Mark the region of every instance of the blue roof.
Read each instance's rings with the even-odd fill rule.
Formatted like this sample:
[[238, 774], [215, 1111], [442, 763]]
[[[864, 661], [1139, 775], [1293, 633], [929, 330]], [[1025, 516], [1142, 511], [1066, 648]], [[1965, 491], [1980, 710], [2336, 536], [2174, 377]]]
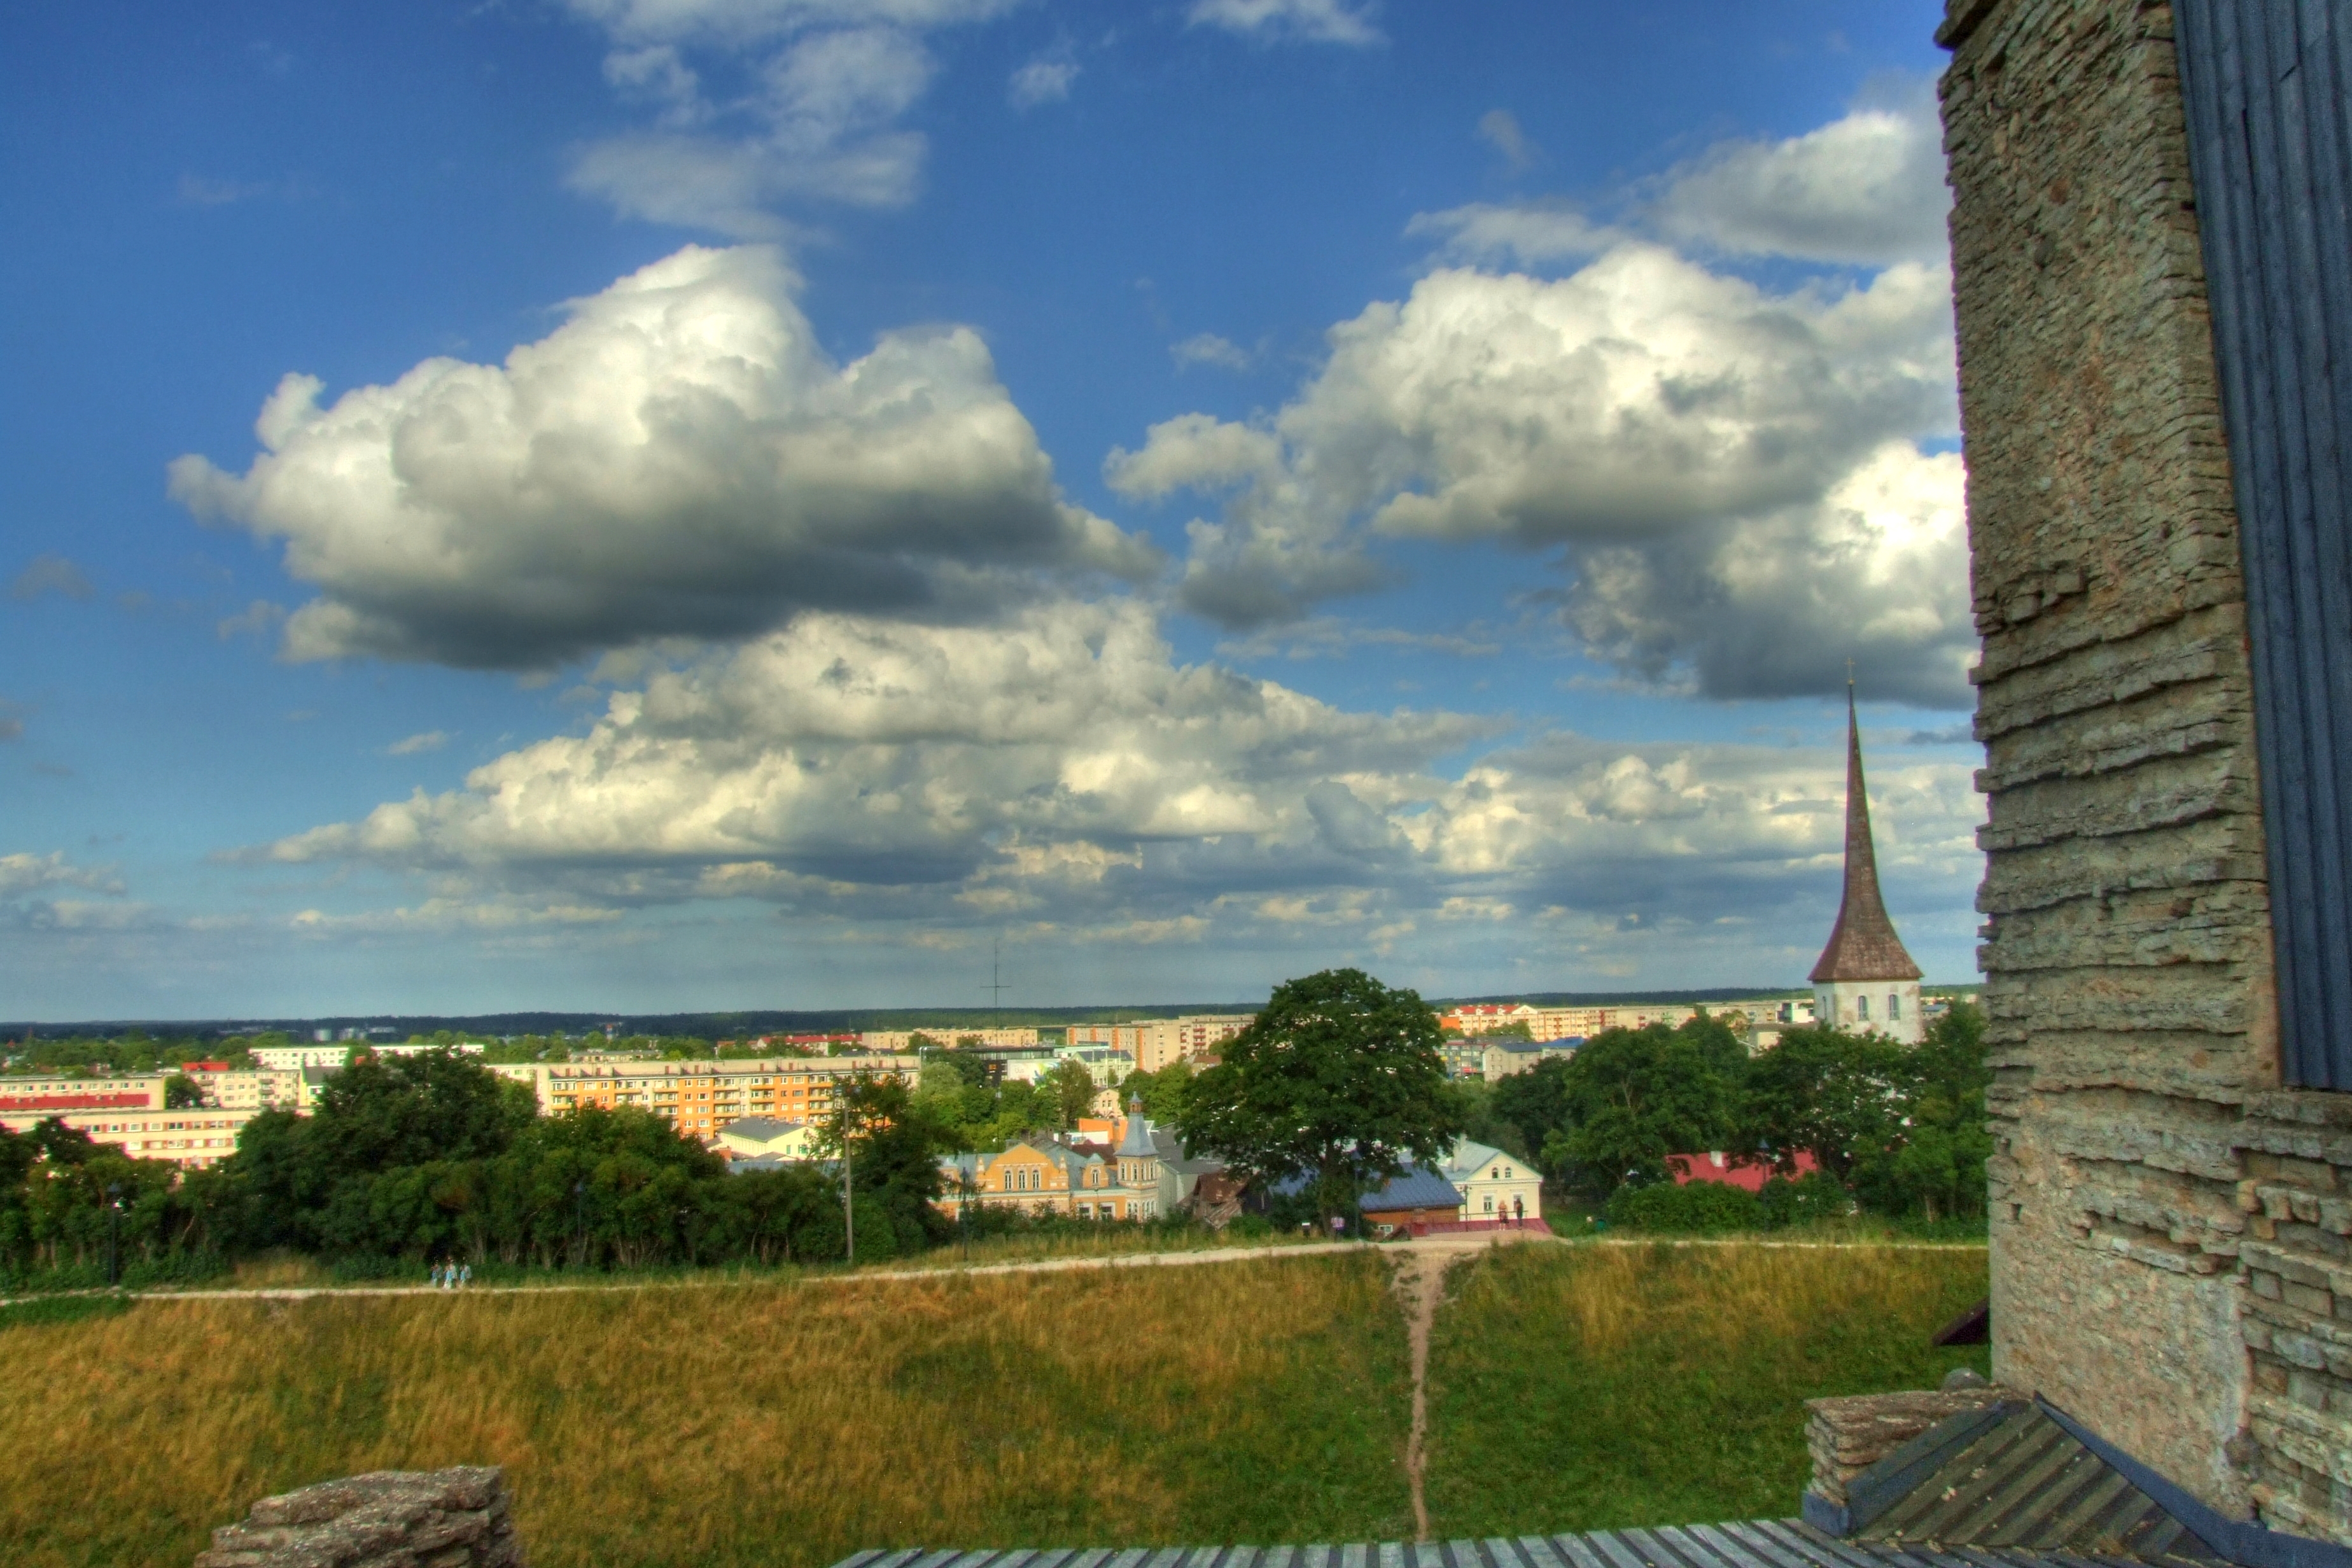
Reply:
[[1443, 1176], [1422, 1166], [1409, 1166], [1402, 1173], [1388, 1182], [1380, 1191], [1365, 1195], [1358, 1205], [1360, 1211], [1368, 1213], [1419, 1209], [1453, 1209], [1461, 1205], [1463, 1199], [1458, 1190]]

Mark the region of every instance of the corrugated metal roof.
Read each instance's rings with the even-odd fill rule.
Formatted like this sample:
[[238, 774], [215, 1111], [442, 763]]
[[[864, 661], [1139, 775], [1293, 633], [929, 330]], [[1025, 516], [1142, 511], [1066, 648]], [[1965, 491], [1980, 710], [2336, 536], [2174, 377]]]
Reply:
[[2163, 1507], [2033, 1405], [2016, 1405], [1857, 1529], [1854, 1539], [1896, 1545], [1910, 1542], [2054, 1552], [2119, 1554], [2147, 1560], [2218, 1561], [2210, 1547]]
[[2133, 1563], [2147, 1560], [2090, 1552], [2059, 1556], [2015, 1549], [1969, 1547], [1948, 1551], [1833, 1538], [1797, 1520], [1428, 1542], [1058, 1550], [907, 1550], [862, 1552], [842, 1561], [835, 1568], [2081, 1568], [2084, 1563]]
[[1458, 1190], [1443, 1176], [1422, 1166], [1411, 1166], [1379, 1190], [1361, 1198], [1358, 1206], [1362, 1213], [1390, 1213], [1419, 1209], [1456, 1209], [1464, 1202]]

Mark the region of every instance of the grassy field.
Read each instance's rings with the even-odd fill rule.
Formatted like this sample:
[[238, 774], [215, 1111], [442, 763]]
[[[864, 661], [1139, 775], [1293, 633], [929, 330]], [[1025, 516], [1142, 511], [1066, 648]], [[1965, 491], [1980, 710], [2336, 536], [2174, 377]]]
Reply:
[[1985, 1349], [1936, 1350], [1927, 1342], [1934, 1330], [1987, 1291], [1987, 1256], [1982, 1250], [1855, 1247], [1817, 1249], [1662, 1245], [1648, 1247], [1517, 1247], [1458, 1266], [1436, 1321], [1430, 1370], [1431, 1433], [1427, 1490], [1434, 1533], [1445, 1539], [1793, 1515], [1806, 1478], [1802, 1400], [1826, 1394], [1934, 1386], [1955, 1365], [1987, 1369]]
[[1395, 1538], [1410, 1527], [1401, 1462], [1408, 1404], [1404, 1333], [1377, 1258], [1348, 1256], [1156, 1270], [631, 1292], [147, 1302], [126, 1310], [40, 1303], [0, 1314], [0, 1451], [10, 1456], [0, 1521], [11, 1566], [152, 1564], [184, 1568], [214, 1527], [268, 1493], [362, 1470], [488, 1461], [509, 1466], [523, 1538], [536, 1568], [776, 1564], [816, 1568], [863, 1546]]

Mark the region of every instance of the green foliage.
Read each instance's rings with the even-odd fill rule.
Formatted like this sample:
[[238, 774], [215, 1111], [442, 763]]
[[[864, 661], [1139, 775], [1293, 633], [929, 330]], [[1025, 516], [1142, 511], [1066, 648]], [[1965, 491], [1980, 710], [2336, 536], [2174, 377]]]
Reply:
[[1416, 1162], [1433, 1163], [1450, 1148], [1464, 1126], [1462, 1106], [1446, 1084], [1437, 1018], [1412, 990], [1392, 990], [1362, 971], [1340, 968], [1279, 985], [1253, 1023], [1223, 1048], [1221, 1062], [1195, 1078], [1175, 1119], [1187, 1149], [1220, 1156], [1243, 1177], [1266, 1183], [1300, 1173], [1311, 1174], [1326, 1217]]
[[1156, 1124], [1174, 1125], [1179, 1121], [1198, 1074], [1191, 1061], [1180, 1058], [1154, 1072], [1130, 1072], [1118, 1086], [1123, 1101], [1140, 1099], [1145, 1115]]
[[1766, 1180], [1759, 1195], [1763, 1225], [1768, 1228], [1784, 1228], [1791, 1226], [1821, 1224], [1851, 1215], [1855, 1205], [1847, 1191], [1824, 1171], [1815, 1170], [1792, 1180], [1777, 1174]]
[[1703, 1015], [1675, 1029], [1654, 1024], [1643, 1029], [1603, 1030], [1566, 1060], [1556, 1089], [1563, 1121], [1545, 1139], [1542, 1161], [1563, 1184], [1598, 1195], [1624, 1184], [1662, 1181], [1667, 1174], [1667, 1157], [1675, 1153], [1732, 1147], [1738, 1133], [1742, 1079], [1748, 1061], [1742, 1043], [1727, 1026]]
[[1057, 1129], [1073, 1129], [1080, 1118], [1091, 1115], [1098, 1087], [1086, 1065], [1074, 1059], [1061, 1061], [1041, 1079], [1039, 1086], [1053, 1111]]
[[1612, 1226], [1658, 1233], [1710, 1235], [1759, 1229], [1765, 1214], [1757, 1195], [1722, 1183], [1694, 1182], [1679, 1185], [1670, 1183], [1622, 1187], [1609, 1201], [1605, 1215]]
[[1875, 1214], [1934, 1225], [1984, 1214], [1987, 1083], [1980, 1014], [1956, 1004], [1936, 1020], [1916, 1047], [1829, 1029], [1790, 1029], [1777, 1047], [1750, 1059], [1727, 1027], [1703, 1016], [1678, 1029], [1612, 1030], [1596, 1037], [1568, 1059], [1554, 1058], [1494, 1087], [1493, 1115], [1518, 1128], [1559, 1184], [1594, 1197], [1664, 1180], [1667, 1155], [1713, 1150], [1791, 1177], [1801, 1154], [1811, 1153], [1824, 1174], [1790, 1193], [1768, 1188], [1767, 1205], [1791, 1205], [1777, 1224], [1843, 1215], [1847, 1194]]
[[[1503, 1117], [1496, 1109], [1498, 1086], [1474, 1079], [1449, 1079], [1447, 1087], [1460, 1108], [1465, 1136], [1534, 1163], [1522, 1132], [1517, 1123]], [[1501, 1083], [1507, 1085], [1515, 1079], [1505, 1079]]]

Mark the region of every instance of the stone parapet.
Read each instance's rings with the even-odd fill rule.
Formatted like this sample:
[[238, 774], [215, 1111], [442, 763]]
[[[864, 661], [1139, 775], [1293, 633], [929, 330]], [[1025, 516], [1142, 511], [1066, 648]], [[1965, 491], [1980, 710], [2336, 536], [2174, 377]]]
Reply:
[[1812, 1463], [1811, 1491], [1832, 1505], [1847, 1503], [1847, 1483], [1904, 1444], [1950, 1417], [2018, 1397], [2016, 1392], [1994, 1386], [1933, 1391], [1913, 1391], [1808, 1400], [1806, 1438]]
[[256, 1502], [245, 1521], [215, 1530], [211, 1549], [197, 1555], [194, 1568], [523, 1568], [524, 1555], [512, 1524], [509, 1497], [499, 1468], [462, 1467], [427, 1472], [382, 1471], [326, 1482]]

